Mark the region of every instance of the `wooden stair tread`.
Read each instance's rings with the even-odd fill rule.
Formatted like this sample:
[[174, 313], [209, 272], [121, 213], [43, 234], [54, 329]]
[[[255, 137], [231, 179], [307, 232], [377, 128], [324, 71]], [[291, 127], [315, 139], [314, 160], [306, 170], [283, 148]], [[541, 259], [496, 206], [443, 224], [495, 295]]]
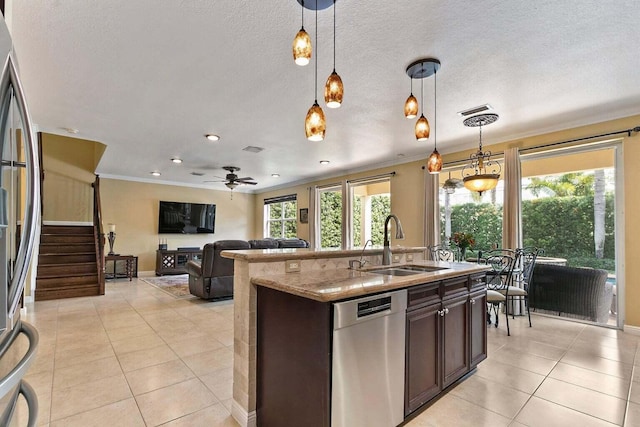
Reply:
[[97, 253], [94, 251], [85, 251], [81, 252], [48, 252], [44, 253], [40, 252], [39, 256], [49, 257], [58, 256], [66, 256], [87, 255], [94, 255]]
[[62, 274], [39, 274], [37, 279], [35, 280], [42, 279], [62, 279], [76, 277], [83, 277], [94, 276], [98, 277], [98, 273], [97, 272], [95, 273], [84, 273]]

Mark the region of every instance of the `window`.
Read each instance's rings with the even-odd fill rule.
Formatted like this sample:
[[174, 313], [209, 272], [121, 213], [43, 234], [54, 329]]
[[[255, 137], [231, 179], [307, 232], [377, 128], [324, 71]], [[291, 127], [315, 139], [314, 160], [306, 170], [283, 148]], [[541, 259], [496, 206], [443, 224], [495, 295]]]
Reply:
[[320, 246], [323, 248], [340, 248], [342, 244], [342, 237], [343, 233], [342, 226], [342, 208], [343, 204], [341, 186], [321, 189], [319, 194], [320, 205], [319, 203], [320, 215]]
[[352, 237], [350, 243], [351, 247], [360, 247], [364, 245], [367, 240], [372, 240], [373, 245], [383, 245], [384, 225], [385, 218], [390, 214], [390, 178], [383, 178], [385, 179], [367, 181], [350, 184], [351, 200], [351, 222], [352, 220], [351, 233]]
[[297, 204], [296, 195], [290, 195], [265, 199], [264, 203], [265, 215], [264, 236], [270, 238], [293, 238], [297, 237]]
[[443, 172], [440, 178], [442, 184], [448, 179], [452, 183], [447, 193], [441, 185], [439, 193], [441, 244], [450, 244], [450, 237], [457, 232], [471, 233], [476, 241], [473, 250], [487, 250], [502, 245], [502, 217], [504, 180], [500, 180], [497, 187], [480, 195], [479, 193], [467, 190], [462, 184], [460, 172], [452, 170], [447, 179]]
[[384, 222], [391, 210], [390, 179], [394, 172], [378, 176], [346, 181], [315, 188], [316, 206], [315, 218], [317, 222], [317, 235], [315, 239], [316, 245], [322, 248], [360, 248], [370, 239], [374, 245], [383, 245]]

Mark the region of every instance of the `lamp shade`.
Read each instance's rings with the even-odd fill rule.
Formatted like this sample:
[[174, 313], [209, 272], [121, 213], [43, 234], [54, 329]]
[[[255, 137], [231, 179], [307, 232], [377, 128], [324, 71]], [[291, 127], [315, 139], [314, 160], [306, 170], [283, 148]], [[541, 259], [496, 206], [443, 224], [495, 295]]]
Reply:
[[325, 116], [323, 111], [316, 101], [309, 110], [306, 117], [305, 122], [305, 131], [307, 139], [311, 141], [321, 141], [325, 138], [326, 126]]
[[404, 113], [406, 118], [408, 119], [412, 119], [416, 117], [417, 117], [418, 109], [418, 102], [414, 95], [411, 93], [409, 97], [407, 99], [404, 106]]
[[427, 168], [430, 174], [437, 174], [442, 170], [443, 162], [442, 158], [438, 151], [435, 148], [434, 150], [427, 160]]
[[497, 185], [499, 180], [500, 174], [477, 174], [475, 175], [467, 176], [463, 178], [464, 185], [467, 189], [471, 191], [475, 191], [481, 194], [486, 191], [494, 189]]
[[311, 40], [308, 34], [304, 29], [304, 27], [302, 27], [295, 37], [293, 41], [292, 48], [294, 60], [297, 65], [304, 66], [308, 64], [310, 60], [312, 53], [312, 47]]
[[428, 139], [430, 134], [430, 126], [428, 120], [424, 116], [424, 114], [422, 114], [415, 124], [415, 135], [418, 141], [424, 141]]
[[326, 82], [324, 96], [327, 107], [332, 108], [336, 108], [340, 107], [343, 99], [344, 89], [342, 81], [340, 77], [334, 69], [330, 76], [328, 78]]

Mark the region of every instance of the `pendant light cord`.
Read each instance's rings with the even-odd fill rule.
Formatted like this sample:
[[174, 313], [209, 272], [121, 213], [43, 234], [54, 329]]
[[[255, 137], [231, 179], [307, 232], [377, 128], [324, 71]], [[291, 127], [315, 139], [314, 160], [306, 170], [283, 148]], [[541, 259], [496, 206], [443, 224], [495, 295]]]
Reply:
[[301, 16], [301, 28], [304, 29], [304, 8], [305, 10], [304, 4], [304, 0], [302, 0], [302, 6], [301, 11], [302, 9]]
[[434, 119], [434, 151], [437, 151], [437, 73], [436, 66], [434, 63]]
[[336, 1], [334, 0], [333, 3], [333, 31], [333, 49], [334, 47], [333, 54], [333, 72], [335, 72], [336, 54]]
[[316, 52], [315, 59], [315, 103], [317, 104], [317, 79], [318, 57], [318, 53], [319, 49], [318, 42], [318, 13], [317, 0], [316, 0], [315, 15], [315, 44], [316, 44], [315, 48]]
[[[423, 88], [424, 77], [421, 77], [421, 101], [422, 115], [424, 115], [424, 86]], [[422, 63], [421, 66], [423, 66]]]

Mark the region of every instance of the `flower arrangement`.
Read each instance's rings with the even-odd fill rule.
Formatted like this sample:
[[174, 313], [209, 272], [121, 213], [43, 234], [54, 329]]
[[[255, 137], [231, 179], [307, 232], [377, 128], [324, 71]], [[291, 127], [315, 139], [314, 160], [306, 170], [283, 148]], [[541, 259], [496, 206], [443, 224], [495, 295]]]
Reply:
[[475, 240], [472, 234], [468, 233], [460, 232], [455, 232], [451, 238], [450, 237], [450, 242], [462, 250], [473, 247], [475, 244]]

